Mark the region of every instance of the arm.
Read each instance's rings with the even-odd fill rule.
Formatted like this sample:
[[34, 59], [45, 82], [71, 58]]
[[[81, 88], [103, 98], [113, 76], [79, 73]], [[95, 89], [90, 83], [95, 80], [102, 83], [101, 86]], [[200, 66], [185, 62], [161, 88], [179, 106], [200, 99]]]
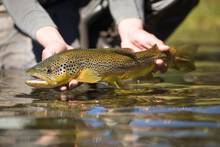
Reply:
[[144, 9], [143, 11], [144, 0], [109, 0], [109, 5], [111, 13], [116, 22], [116, 24], [119, 24], [122, 20], [132, 18], [136, 18], [142, 20], [144, 20]]
[[36, 31], [45, 26], [50, 26], [56, 28], [56, 26], [53, 22], [50, 17], [47, 13], [38, 2], [37, 0], [3, 0], [3, 4], [4, 4], [7, 10], [12, 17], [15, 23], [24, 33], [28, 34], [31, 38], [36, 39]]
[[71, 46], [67, 45], [58, 31], [56, 26], [48, 14], [38, 2], [37, 0], [3, 0], [3, 2], [8, 12], [9, 12], [13, 19], [15, 23], [22, 31], [28, 35], [33, 39], [37, 40], [44, 48], [42, 55], [42, 59], [48, 58], [48, 57], [65, 50]]

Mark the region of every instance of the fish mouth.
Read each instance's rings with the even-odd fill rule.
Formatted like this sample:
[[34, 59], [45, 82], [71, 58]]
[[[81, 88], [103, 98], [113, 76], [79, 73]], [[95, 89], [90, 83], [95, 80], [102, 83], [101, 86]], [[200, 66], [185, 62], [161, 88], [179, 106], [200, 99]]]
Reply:
[[41, 75], [42, 74], [34, 73], [27, 73], [30, 77], [31, 75], [31, 79], [26, 80], [25, 83], [30, 86], [32, 87], [39, 88], [50, 88], [49, 86], [51, 85], [49, 84], [51, 80], [52, 79], [50, 79], [46, 77]]

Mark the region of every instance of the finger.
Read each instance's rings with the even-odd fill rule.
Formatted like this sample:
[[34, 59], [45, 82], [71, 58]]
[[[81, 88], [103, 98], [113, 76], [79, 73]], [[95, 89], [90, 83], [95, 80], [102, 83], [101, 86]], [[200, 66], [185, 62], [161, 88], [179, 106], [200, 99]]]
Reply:
[[147, 32], [141, 31], [141, 34], [135, 35], [131, 37], [131, 41], [134, 45], [143, 50], [149, 49], [152, 48], [153, 45], [150, 43], [149, 39], [150, 37], [145, 33]]
[[78, 86], [79, 84], [80, 83], [76, 80], [71, 80], [73, 81], [70, 81], [68, 85], [69, 89], [72, 89]]
[[151, 34], [149, 38], [148, 36], [148, 40], [146, 40], [147, 44], [151, 46], [152, 48], [154, 45], [158, 45], [156, 46], [160, 49], [158, 50], [165, 51], [169, 50], [169, 46], [168, 46], [162, 41], [155, 36]]
[[155, 45], [157, 45], [159, 49], [159, 50], [164, 51], [169, 49], [169, 47], [168, 46], [164, 44], [164, 42], [158, 39], [155, 35], [147, 33], [144, 31], [142, 31], [141, 34], [135, 35], [132, 37], [131, 42], [136, 46], [141, 49], [144, 50], [152, 48]]
[[77, 80], [73, 80], [71, 81], [70, 81], [68, 85], [65, 85], [58, 88], [61, 92], [62, 91], [70, 90], [78, 86], [78, 81]]
[[67, 48], [65, 45], [57, 45], [56, 47], [50, 48], [52, 49], [54, 54], [56, 54], [64, 51], [68, 49]]
[[45, 48], [42, 52], [42, 60], [44, 60], [49, 57], [53, 55], [54, 54], [53, 51], [52, 51], [49, 49]]
[[71, 46], [67, 45], [64, 43], [54, 42], [54, 43], [49, 45], [43, 50], [42, 54], [42, 58], [43, 60], [53, 55], [64, 51], [68, 49], [66, 48], [72, 48]]
[[158, 65], [160, 65], [164, 64], [164, 61], [162, 59], [158, 59], [154, 62]]
[[132, 51], [137, 52], [141, 51], [142, 50], [130, 42], [129, 41], [125, 41], [121, 43], [121, 47], [124, 48], [130, 48]]
[[159, 50], [164, 51], [168, 51], [170, 47], [164, 44], [157, 44], [157, 45], [159, 49]]
[[155, 62], [157, 65], [154, 70], [154, 72], [161, 71], [159, 72], [163, 73], [167, 71], [167, 64], [165, 63], [164, 62], [162, 59], [157, 59]]
[[152, 46], [148, 44], [143, 42], [144, 41], [140, 41], [136, 40], [132, 42], [133, 44], [141, 50], [143, 51], [147, 49], [150, 49], [151, 47]]
[[166, 45], [163, 41], [160, 40], [155, 37], [154, 38], [153, 36], [152, 41], [150, 41], [152, 46], [154, 46], [156, 44], [159, 50], [161, 51], [165, 51], [169, 50], [170, 47]]
[[68, 90], [67, 86], [62, 86], [58, 89], [61, 91], [65, 91]]
[[73, 49], [73, 47], [69, 45], [67, 45], [67, 50], [69, 50]]

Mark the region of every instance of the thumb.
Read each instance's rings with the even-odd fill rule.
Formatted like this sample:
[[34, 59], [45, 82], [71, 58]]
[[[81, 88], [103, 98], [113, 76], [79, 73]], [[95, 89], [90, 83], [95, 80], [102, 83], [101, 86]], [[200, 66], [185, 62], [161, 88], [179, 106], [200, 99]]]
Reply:
[[73, 49], [73, 47], [69, 45], [66, 45], [67, 50], [69, 50]]
[[46, 48], [42, 51], [42, 60], [44, 60], [48, 58], [54, 54], [54, 51], [50, 49]]

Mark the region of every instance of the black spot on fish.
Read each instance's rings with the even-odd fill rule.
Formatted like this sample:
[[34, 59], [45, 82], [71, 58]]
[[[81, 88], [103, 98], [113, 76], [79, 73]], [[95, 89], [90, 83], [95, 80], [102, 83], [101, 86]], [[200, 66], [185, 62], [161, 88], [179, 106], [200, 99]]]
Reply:
[[52, 69], [50, 68], [47, 69], [47, 74], [51, 74], [52, 73]]

